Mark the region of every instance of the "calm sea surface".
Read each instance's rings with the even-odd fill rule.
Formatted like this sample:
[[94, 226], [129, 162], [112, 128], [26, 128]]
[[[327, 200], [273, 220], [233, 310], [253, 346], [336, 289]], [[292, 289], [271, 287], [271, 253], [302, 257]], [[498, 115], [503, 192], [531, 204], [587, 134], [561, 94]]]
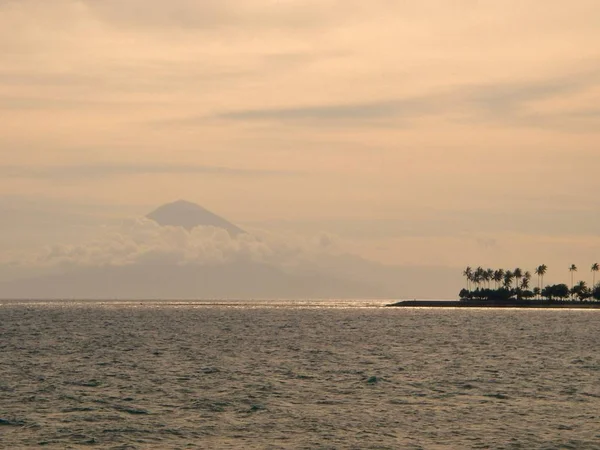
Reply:
[[381, 308], [382, 302], [128, 302], [0, 302], [0, 448], [70, 448], [159, 449], [280, 448], [333, 449], [337, 448], [424, 449], [504, 448], [509, 449], [600, 449], [600, 310], [521, 310]]

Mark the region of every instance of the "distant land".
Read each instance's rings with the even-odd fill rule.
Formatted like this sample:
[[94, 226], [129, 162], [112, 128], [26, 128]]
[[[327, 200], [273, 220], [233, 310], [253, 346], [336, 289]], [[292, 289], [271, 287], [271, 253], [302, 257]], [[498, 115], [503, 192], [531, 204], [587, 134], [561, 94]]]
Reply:
[[[352, 299], [378, 299], [411, 298], [427, 286], [430, 299], [444, 292], [457, 290], [461, 283], [458, 269], [447, 267], [393, 266], [371, 261], [350, 253], [329, 253], [325, 251], [311, 260], [290, 266], [283, 264], [258, 262], [246, 257], [222, 263], [177, 262], [169, 263], [168, 259], [140, 261], [123, 265], [110, 264], [77, 266], [57, 266], [49, 273], [14, 278], [0, 282], [0, 299], [162, 299], [166, 300], [189, 299]], [[181, 227], [190, 232], [197, 227], [208, 226], [226, 230], [234, 240], [247, 233], [243, 228], [195, 203], [179, 200], [159, 207], [145, 216], [161, 226]], [[435, 283], [430, 283], [435, 272]]]
[[549, 308], [554, 309], [560, 308], [569, 309], [600, 309], [600, 302], [561, 301], [534, 300], [522, 301], [491, 302], [483, 301], [463, 300], [455, 301], [433, 300], [405, 300], [386, 305], [389, 307], [439, 307], [446, 308], [450, 307], [465, 308], [540, 308], [545, 309]]

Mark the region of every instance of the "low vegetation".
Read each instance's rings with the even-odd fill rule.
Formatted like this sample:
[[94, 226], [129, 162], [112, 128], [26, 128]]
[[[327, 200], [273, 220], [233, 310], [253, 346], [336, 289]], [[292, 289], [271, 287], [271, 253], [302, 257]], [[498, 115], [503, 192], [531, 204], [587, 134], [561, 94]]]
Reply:
[[596, 283], [596, 275], [600, 268], [599, 263], [594, 263], [591, 267], [592, 282], [590, 286], [584, 281], [574, 282], [574, 276], [578, 269], [574, 264], [569, 267], [571, 286], [564, 284], [544, 285], [544, 277], [548, 269], [547, 265], [539, 265], [534, 272], [537, 277], [537, 286], [532, 288], [532, 273], [518, 268], [512, 270], [475, 268], [467, 267], [462, 274], [466, 279], [466, 287], [460, 291], [459, 296], [462, 301], [472, 301], [507, 302], [514, 301], [523, 303], [544, 301], [548, 302], [569, 301], [600, 301], [600, 283]]

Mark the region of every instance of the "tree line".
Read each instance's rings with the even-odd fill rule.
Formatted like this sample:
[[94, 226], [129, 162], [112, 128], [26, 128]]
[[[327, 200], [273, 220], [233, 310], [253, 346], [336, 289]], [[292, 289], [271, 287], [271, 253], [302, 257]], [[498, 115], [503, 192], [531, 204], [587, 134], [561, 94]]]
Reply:
[[574, 263], [569, 267], [571, 287], [564, 283], [544, 286], [544, 278], [549, 268], [544, 264], [537, 267], [534, 272], [537, 277], [537, 286], [532, 287], [532, 273], [516, 267], [514, 270], [494, 269], [479, 267], [475, 269], [469, 266], [463, 271], [463, 275], [466, 279], [466, 287], [461, 290], [459, 294], [461, 300], [518, 301], [542, 300], [553, 301], [557, 300], [562, 301], [570, 300], [589, 301], [600, 301], [600, 283], [596, 283], [596, 274], [600, 271], [600, 266], [597, 262], [591, 265], [592, 283], [590, 287], [584, 280], [575, 283], [574, 276], [578, 269]]

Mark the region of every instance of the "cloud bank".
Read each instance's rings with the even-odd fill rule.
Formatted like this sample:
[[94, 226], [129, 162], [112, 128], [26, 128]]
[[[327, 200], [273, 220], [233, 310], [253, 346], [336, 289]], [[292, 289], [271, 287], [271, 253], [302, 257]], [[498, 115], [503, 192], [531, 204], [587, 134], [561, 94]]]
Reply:
[[22, 166], [0, 166], [0, 176], [16, 178], [51, 179], [78, 179], [103, 178], [121, 176], [150, 175], [206, 175], [249, 177], [279, 176], [285, 175], [289, 176], [298, 175], [299, 171], [287, 170], [273, 170], [249, 169], [204, 165], [158, 164], [139, 163], [135, 164], [115, 164], [98, 163], [94, 164], [62, 165], [38, 166], [34, 165]]
[[197, 227], [189, 231], [181, 227], [161, 226], [151, 220], [144, 218], [136, 218], [125, 221], [121, 226], [108, 228], [100, 237], [80, 245], [66, 245], [58, 244], [45, 247], [42, 251], [25, 258], [12, 259], [13, 265], [63, 268], [141, 265], [222, 265], [239, 262], [266, 264], [289, 270], [307, 267], [322, 255], [339, 253], [340, 249], [335, 237], [326, 233], [321, 233], [311, 238], [304, 238], [290, 234], [279, 234], [256, 230], [251, 234], [241, 234], [234, 238], [225, 230], [213, 227]]

